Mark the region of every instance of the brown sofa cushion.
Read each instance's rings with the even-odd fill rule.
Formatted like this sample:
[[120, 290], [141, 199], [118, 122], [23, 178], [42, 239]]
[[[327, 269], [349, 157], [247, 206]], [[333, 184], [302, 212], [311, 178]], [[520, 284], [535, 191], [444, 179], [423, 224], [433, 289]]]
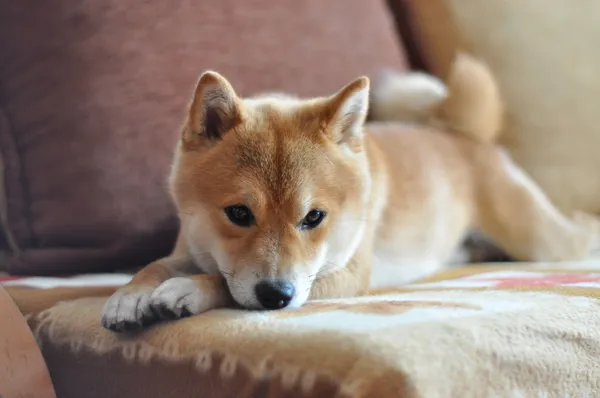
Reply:
[[405, 60], [384, 1], [368, 2], [359, 0], [255, 1], [248, 4], [231, 0], [213, 1], [136, 2], [129, 0], [85, 1], [68, 0], [57, 3], [25, 1], [4, 2], [0, 14], [0, 155], [3, 159], [7, 214], [6, 227], [16, 243], [4, 265], [10, 272], [41, 274], [106, 270], [141, 265], [170, 251], [177, 227], [176, 217], [165, 190], [167, 171], [184, 109], [198, 74], [205, 69], [216, 69], [228, 77], [244, 96], [262, 90], [283, 90], [305, 95], [326, 94], [360, 74], [375, 74], [380, 68], [405, 68]]

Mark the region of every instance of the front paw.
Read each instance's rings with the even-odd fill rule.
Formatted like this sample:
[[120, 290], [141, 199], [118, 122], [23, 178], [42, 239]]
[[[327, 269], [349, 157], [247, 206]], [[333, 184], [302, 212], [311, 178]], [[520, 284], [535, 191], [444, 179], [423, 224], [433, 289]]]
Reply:
[[201, 313], [211, 309], [210, 300], [194, 280], [186, 277], [178, 277], [167, 280], [160, 285], [152, 292], [150, 298], [150, 308], [163, 319], [176, 319]]
[[156, 320], [156, 316], [153, 312], [150, 306], [150, 297], [152, 292], [152, 288], [144, 286], [127, 286], [116, 291], [106, 302], [103, 310], [102, 323], [103, 327], [112, 331], [119, 332], [128, 332], [137, 331], [152, 323]]

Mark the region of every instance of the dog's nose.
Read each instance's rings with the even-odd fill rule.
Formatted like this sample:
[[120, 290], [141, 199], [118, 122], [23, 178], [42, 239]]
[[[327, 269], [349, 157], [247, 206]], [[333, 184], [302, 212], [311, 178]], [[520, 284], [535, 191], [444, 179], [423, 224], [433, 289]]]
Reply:
[[260, 304], [266, 309], [280, 309], [285, 307], [289, 304], [293, 297], [295, 292], [294, 286], [289, 281], [274, 280], [276, 281], [262, 281], [255, 286], [255, 290], [256, 296]]

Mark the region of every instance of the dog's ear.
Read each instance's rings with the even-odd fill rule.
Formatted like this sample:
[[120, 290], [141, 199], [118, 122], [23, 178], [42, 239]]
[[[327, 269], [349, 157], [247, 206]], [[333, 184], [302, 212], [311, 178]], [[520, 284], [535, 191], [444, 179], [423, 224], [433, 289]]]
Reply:
[[327, 99], [325, 104], [326, 132], [332, 140], [338, 143], [348, 143], [357, 139], [362, 139], [363, 135], [363, 126], [368, 113], [369, 101], [369, 89], [370, 83], [368, 78], [363, 76], [353, 81], [340, 90], [335, 94]]
[[207, 71], [202, 74], [196, 86], [194, 94], [189, 110], [188, 123], [185, 127], [182, 139], [185, 145], [191, 149], [204, 143], [221, 139], [224, 133], [231, 129], [241, 122], [241, 102], [230, 83], [221, 75], [212, 71]]

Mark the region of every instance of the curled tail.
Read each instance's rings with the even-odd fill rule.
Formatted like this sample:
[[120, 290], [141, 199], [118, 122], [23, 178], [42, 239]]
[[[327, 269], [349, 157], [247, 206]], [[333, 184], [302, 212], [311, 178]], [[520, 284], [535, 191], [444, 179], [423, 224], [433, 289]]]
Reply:
[[382, 75], [373, 88], [371, 102], [371, 112], [374, 120], [383, 121], [403, 121], [418, 122], [437, 125], [459, 132], [479, 141], [490, 142], [496, 139], [502, 127], [503, 113], [503, 104], [496, 81], [486, 64], [464, 53], [459, 53], [455, 59], [446, 82], [442, 82], [433, 76], [420, 73], [397, 74], [388, 72]]

